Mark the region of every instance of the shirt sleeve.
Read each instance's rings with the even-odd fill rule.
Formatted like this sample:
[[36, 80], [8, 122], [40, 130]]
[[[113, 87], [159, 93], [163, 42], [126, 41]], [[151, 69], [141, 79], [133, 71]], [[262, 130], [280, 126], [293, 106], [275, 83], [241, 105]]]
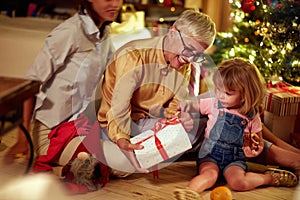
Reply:
[[261, 131], [262, 131], [262, 124], [261, 120], [260, 115], [258, 112], [253, 119], [254, 120], [251, 120], [245, 130], [245, 132], [253, 133], [257, 133]]
[[52, 74], [56, 71], [62, 66], [63, 66], [67, 57], [74, 52], [76, 48], [74, 44], [76, 31], [73, 26], [65, 26], [60, 28], [56, 28], [46, 37], [44, 45], [37, 55], [32, 66], [27, 73], [26, 78], [40, 81], [45, 82], [51, 78]]
[[[121, 138], [130, 139], [131, 127], [132, 122], [131, 115], [131, 99], [134, 92], [138, 86], [141, 79], [142, 73], [143, 68], [138, 66], [142, 66], [142, 62], [141, 57], [137, 51], [131, 51], [121, 56], [111, 63], [108, 67], [113, 67], [115, 70], [109, 70], [110, 72], [115, 73], [116, 80], [114, 89], [112, 87], [111, 107], [106, 114], [107, 122], [108, 122], [107, 126], [110, 139], [115, 142]], [[136, 66], [138, 67], [132, 67]]]

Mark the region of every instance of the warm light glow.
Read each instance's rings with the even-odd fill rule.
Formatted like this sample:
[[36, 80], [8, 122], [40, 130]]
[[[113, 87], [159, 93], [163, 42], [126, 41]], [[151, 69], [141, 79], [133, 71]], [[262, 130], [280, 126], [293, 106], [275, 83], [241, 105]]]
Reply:
[[299, 25], [297, 23], [293, 22], [292, 25], [293, 27], [297, 27]]
[[266, 33], [268, 32], [268, 28], [263, 28], [263, 32]]
[[249, 42], [249, 38], [244, 38], [244, 42], [248, 43]]
[[159, 22], [164, 22], [165, 21], [164, 18], [159, 18]]
[[299, 66], [300, 62], [299, 60], [295, 60], [292, 62], [292, 66]]
[[241, 3], [238, 1], [236, 1], [235, 4], [238, 8], [241, 8]]
[[264, 43], [262, 42], [260, 42], [260, 46], [263, 46]]
[[176, 8], [172, 6], [170, 9], [171, 12], [175, 12]]
[[239, 16], [237, 15], [236, 14], [235, 19], [237, 22], [241, 22], [242, 20], [243, 19]]
[[231, 48], [230, 52], [229, 50], [229, 54], [231, 57], [235, 56], [234, 48]]
[[249, 59], [251, 63], [253, 63], [255, 59], [256, 58], [252, 55], [249, 55]]

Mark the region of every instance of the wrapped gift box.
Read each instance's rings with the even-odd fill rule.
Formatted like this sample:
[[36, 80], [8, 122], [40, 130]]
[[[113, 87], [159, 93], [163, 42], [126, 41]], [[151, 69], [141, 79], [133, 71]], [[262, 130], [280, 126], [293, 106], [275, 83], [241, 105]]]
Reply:
[[279, 116], [267, 111], [265, 111], [264, 114], [264, 125], [274, 134], [278, 137], [285, 141], [289, 143], [291, 143], [291, 136], [295, 131], [299, 129], [299, 123], [296, 122], [300, 119], [300, 116], [293, 115], [287, 116]]
[[141, 167], [146, 169], [162, 162], [163, 161], [173, 157], [182, 153], [192, 148], [191, 143], [187, 134], [181, 123], [180, 123], [178, 119], [173, 119], [171, 120], [160, 120], [156, 123], [155, 128], [144, 132], [132, 138], [131, 139], [131, 143], [138, 143], [144, 146], [144, 149], [140, 150], [136, 150], [135, 153], [137, 159]]
[[274, 115], [281, 116], [290, 116], [297, 115], [299, 112], [300, 92], [300, 87], [290, 86], [283, 86], [281, 87], [275, 87], [267, 88], [267, 92], [265, 100], [265, 110], [274, 114]]

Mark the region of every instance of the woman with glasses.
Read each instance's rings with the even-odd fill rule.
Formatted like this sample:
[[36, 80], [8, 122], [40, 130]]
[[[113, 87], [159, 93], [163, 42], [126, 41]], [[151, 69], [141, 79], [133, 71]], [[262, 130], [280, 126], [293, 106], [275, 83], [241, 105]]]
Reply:
[[[170, 118], [177, 112], [176, 108], [179, 101], [191, 97], [188, 88], [188, 81], [191, 75], [190, 64], [192, 62], [199, 63], [204, 61], [203, 52], [212, 45], [216, 34], [216, 29], [215, 24], [208, 15], [192, 10], [187, 10], [183, 12], [169, 29], [166, 35], [149, 39], [137, 40], [128, 43], [119, 49], [113, 56], [106, 70], [102, 86], [102, 100], [98, 115], [98, 119], [103, 130], [104, 136], [111, 142], [118, 144], [114, 146], [125, 152], [130, 159], [134, 167], [141, 172], [148, 172], [148, 169], [141, 169], [134, 158], [133, 151], [143, 148], [141, 145], [130, 143], [129, 139], [134, 136], [146, 130], [150, 130], [159, 117]], [[185, 113], [179, 117], [187, 132], [191, 131], [194, 122], [189, 114]], [[119, 171], [126, 171], [123, 165], [119, 165]], [[115, 155], [109, 154], [110, 158], [117, 159], [119, 155]]]

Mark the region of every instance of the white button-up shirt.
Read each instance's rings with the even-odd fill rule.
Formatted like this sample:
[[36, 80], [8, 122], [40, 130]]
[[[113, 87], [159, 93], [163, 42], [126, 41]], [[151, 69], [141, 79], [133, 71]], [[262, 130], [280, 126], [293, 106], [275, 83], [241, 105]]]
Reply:
[[35, 108], [35, 118], [50, 128], [54, 127], [67, 119], [74, 118], [87, 107], [93, 96], [100, 78], [104, 71], [107, 63], [114, 49], [112, 44], [108, 37], [108, 29], [106, 29], [104, 37], [99, 38], [99, 31], [92, 20], [88, 15], [75, 14], [74, 16], [66, 20], [52, 31], [46, 38], [44, 46], [38, 54], [33, 65], [25, 78], [42, 81], [41, 89], [37, 97]]

